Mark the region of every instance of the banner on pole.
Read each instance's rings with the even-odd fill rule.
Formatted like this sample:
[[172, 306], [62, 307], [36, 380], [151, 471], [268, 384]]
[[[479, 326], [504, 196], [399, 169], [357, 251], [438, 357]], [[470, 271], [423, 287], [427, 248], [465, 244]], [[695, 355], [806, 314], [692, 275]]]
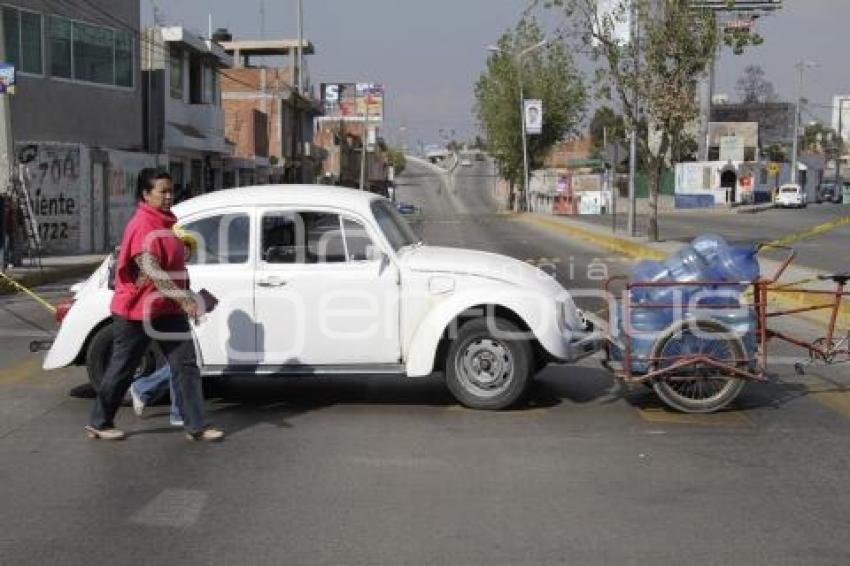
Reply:
[[542, 101], [538, 99], [526, 99], [524, 102], [525, 129], [526, 135], [538, 135], [542, 133], [543, 121], [543, 112]]

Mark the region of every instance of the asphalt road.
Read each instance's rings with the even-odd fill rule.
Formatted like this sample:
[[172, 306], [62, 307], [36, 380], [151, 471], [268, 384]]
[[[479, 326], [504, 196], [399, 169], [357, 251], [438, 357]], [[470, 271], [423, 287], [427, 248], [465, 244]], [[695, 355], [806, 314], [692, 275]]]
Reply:
[[[217, 388], [207, 407], [212, 420], [231, 434], [221, 445], [188, 444], [167, 423], [167, 406], [141, 421], [124, 408], [118, 423], [133, 434], [126, 442], [113, 444], [85, 440], [81, 429], [90, 407], [82, 368], [43, 373], [24, 345], [50, 327], [50, 316], [20, 297], [0, 297], [0, 508], [0, 564], [483, 564], [850, 564], [850, 497], [846, 486], [850, 449], [850, 381], [840, 372], [793, 379], [784, 371], [782, 382], [748, 387], [730, 412], [693, 418], [664, 411], [645, 387], [622, 391], [593, 360], [576, 367], [551, 366], [541, 373], [527, 405], [501, 413], [468, 411], [453, 403], [439, 376], [408, 381], [386, 378], [235, 379]], [[571, 289], [598, 285], [585, 269], [599, 259], [593, 249], [495, 214], [486, 163], [458, 169], [453, 182], [413, 163], [399, 181], [399, 198], [422, 206], [414, 224], [429, 243], [480, 248], [555, 266], [558, 278]], [[52, 297], [62, 293], [61, 284], [45, 291]], [[623, 263], [607, 262], [613, 272]]]
[[[686, 242], [703, 233], [717, 233], [732, 241], [771, 241], [802, 232], [831, 222], [838, 218], [850, 215], [850, 205], [834, 204], [811, 204], [804, 209], [770, 209], [756, 214], [677, 212], [662, 214], [659, 219], [660, 239]], [[850, 225], [845, 224], [827, 232], [798, 240], [793, 245], [797, 252], [796, 264], [824, 271], [839, 272], [850, 271]], [[581, 216], [581, 220], [606, 226], [611, 226], [610, 216]], [[639, 234], [646, 234], [647, 217], [639, 216], [637, 224]], [[626, 228], [626, 214], [621, 209], [617, 224], [624, 233]]]

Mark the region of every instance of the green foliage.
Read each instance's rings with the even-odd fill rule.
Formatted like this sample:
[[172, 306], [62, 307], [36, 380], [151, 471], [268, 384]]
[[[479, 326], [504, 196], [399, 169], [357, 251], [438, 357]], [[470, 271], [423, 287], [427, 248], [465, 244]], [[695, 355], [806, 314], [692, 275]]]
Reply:
[[542, 99], [544, 118], [542, 135], [528, 136], [529, 169], [542, 165], [544, 158], [553, 145], [575, 132], [583, 116], [586, 105], [586, 89], [569, 50], [562, 42], [553, 42], [546, 47], [530, 51], [517, 62], [517, 54], [543, 40], [543, 32], [534, 20], [524, 19], [513, 30], [502, 35], [497, 44], [499, 51], [488, 56], [486, 72], [482, 73], [475, 86], [475, 110], [490, 151], [496, 162], [503, 177], [514, 185], [522, 185], [523, 163], [521, 130], [520, 71], [525, 99]]
[[399, 149], [389, 148], [386, 155], [388, 165], [394, 166], [394, 171], [396, 176], [401, 174], [406, 169], [406, 158], [403, 152]]
[[805, 126], [800, 142], [800, 148], [804, 151], [812, 151], [829, 155], [836, 153], [842, 141], [836, 131], [820, 122], [816, 122]]
[[[694, 8], [688, 0], [609, 0], [610, 12], [597, 11], [597, 0], [552, 0], [549, 4], [563, 9], [575, 40], [599, 65], [595, 74], [599, 95], [616, 100], [621, 109], [627, 127], [638, 131], [638, 146], [643, 154], [650, 179], [650, 207], [657, 213], [658, 185], [662, 171], [673, 159], [689, 153], [691, 145], [687, 138], [686, 129], [700, 115], [696, 87], [714, 57], [719, 41], [715, 14], [711, 10]], [[632, 15], [637, 39], [626, 43], [619, 41], [614, 32], [630, 21]], [[650, 239], [657, 239], [657, 220], [654, 213], [650, 220]], [[641, 119], [646, 119], [647, 129], [641, 133]]]
[[607, 106], [601, 106], [595, 112], [590, 122], [589, 131], [594, 150], [595, 149], [603, 149], [606, 136], [608, 144], [615, 143], [626, 144], [627, 136], [626, 127], [623, 117]]

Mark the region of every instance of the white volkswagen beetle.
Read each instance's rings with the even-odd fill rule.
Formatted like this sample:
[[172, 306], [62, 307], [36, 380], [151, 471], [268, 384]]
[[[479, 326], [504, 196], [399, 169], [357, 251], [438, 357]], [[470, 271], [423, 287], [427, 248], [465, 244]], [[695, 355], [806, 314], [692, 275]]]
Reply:
[[[395, 374], [414, 378], [444, 370], [449, 389], [460, 402], [472, 408], [497, 409], [512, 405], [523, 395], [534, 373], [549, 361], [571, 362], [596, 351], [601, 343], [561, 285], [546, 273], [519, 260], [485, 252], [424, 245], [387, 199], [362, 191], [322, 186], [267, 186], [220, 191], [194, 198], [173, 207], [183, 229], [193, 232], [201, 244], [188, 265], [194, 290], [205, 288], [220, 300], [218, 307], [193, 328], [199, 364], [204, 375], [239, 374]], [[79, 287], [43, 365], [47, 369], [86, 364], [93, 386], [98, 387], [111, 352], [109, 264], [109, 259]], [[161, 354], [151, 351], [139, 371], [147, 372], [161, 361]]]

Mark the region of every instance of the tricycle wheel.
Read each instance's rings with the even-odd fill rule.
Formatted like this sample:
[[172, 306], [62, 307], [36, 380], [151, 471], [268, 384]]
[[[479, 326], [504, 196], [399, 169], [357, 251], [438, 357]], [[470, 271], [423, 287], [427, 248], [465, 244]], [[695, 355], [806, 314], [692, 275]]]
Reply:
[[527, 338], [523, 337], [523, 331], [511, 322], [504, 319], [487, 317], [470, 320], [460, 328], [458, 335], [449, 348], [446, 367], [446, 382], [453, 396], [461, 403], [470, 408], [495, 410], [507, 408], [520, 400], [529, 385], [533, 366], [533, 352]]
[[[690, 319], [671, 326], [658, 340], [653, 349], [653, 371], [664, 369], [690, 356], [702, 355], [743, 370], [747, 368], [746, 351], [739, 337], [720, 322], [712, 319]], [[687, 413], [709, 413], [722, 409], [737, 397], [745, 384], [744, 380], [731, 371], [703, 363], [683, 367], [653, 381], [653, 389], [660, 399], [673, 409]]]

